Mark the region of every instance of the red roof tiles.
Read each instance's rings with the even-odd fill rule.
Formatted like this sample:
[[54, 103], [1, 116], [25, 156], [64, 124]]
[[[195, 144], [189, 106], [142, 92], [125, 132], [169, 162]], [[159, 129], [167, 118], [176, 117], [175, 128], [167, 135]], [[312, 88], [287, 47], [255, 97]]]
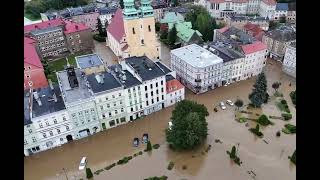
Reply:
[[175, 79], [171, 80], [166, 82], [166, 90], [167, 94], [181, 89], [185, 87], [177, 80]]
[[263, 0], [264, 3], [268, 5], [276, 5], [276, 1], [274, 0]]
[[119, 8], [118, 8], [113, 18], [112, 19], [111, 23], [108, 25], [107, 30], [119, 43], [120, 41], [125, 35], [123, 19], [122, 10]]
[[246, 55], [260, 51], [268, 49], [267, 48], [267, 46], [263, 43], [259, 41], [257, 41], [251, 44], [242, 45], [241, 47], [243, 51], [245, 54]]
[[41, 61], [34, 46], [34, 44], [36, 41], [30, 38], [26, 37], [24, 37], [24, 62], [35, 66], [41, 68], [43, 68]]
[[76, 32], [86, 30], [90, 28], [85, 25], [86, 24], [81, 23], [77, 23], [66, 20], [64, 21], [66, 25], [65, 24], [65, 29], [64, 33], [67, 34]]
[[257, 39], [261, 41], [262, 39], [262, 37], [264, 33], [263, 29], [259, 27], [261, 26], [254, 24], [253, 24], [249, 22], [248, 23], [243, 26], [245, 27], [243, 27], [245, 31], [250, 32], [250, 34], [256, 38]]
[[53, 26], [53, 27], [61, 25], [63, 25], [63, 23], [64, 23], [62, 19], [53, 19], [55, 20], [51, 20], [38, 23], [28, 25], [24, 26], [24, 33], [29, 32], [36, 29], [41, 29]]

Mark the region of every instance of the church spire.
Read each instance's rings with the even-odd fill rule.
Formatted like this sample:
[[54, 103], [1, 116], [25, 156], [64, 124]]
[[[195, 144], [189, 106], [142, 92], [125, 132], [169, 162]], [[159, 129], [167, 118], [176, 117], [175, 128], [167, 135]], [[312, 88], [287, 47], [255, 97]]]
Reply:
[[138, 12], [135, 8], [134, 4], [134, 0], [123, 0], [124, 4], [124, 8], [123, 12], [125, 20], [126, 19], [131, 19], [138, 18]]

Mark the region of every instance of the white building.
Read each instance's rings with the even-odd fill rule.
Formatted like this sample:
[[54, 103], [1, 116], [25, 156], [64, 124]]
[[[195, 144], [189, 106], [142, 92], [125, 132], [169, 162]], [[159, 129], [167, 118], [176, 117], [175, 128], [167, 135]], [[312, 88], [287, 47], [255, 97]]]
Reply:
[[95, 102], [98, 116], [102, 129], [105, 130], [123, 124], [127, 122], [126, 116], [126, 112], [124, 89], [120, 82], [109, 72], [102, 72], [100, 73], [92, 74], [86, 77], [95, 99]]
[[70, 136], [70, 140], [74, 139], [79, 139], [100, 131], [101, 129], [100, 123], [98, 117], [95, 103], [95, 99], [92, 91], [86, 79], [85, 73], [79, 69], [75, 69], [70, 67], [65, 70], [57, 73], [58, 82], [61, 90], [63, 99], [68, 112], [70, 116], [73, 127], [73, 134], [72, 139]]
[[34, 93], [26, 92], [24, 100], [24, 123], [25, 127], [24, 132], [25, 137], [24, 142], [24, 153], [26, 156], [55, 147], [68, 142], [86, 137], [99, 131], [115, 127], [149, 114], [160, 110], [184, 99], [184, 88], [175, 78], [176, 74], [160, 62], [154, 62], [145, 56], [139, 57], [134, 56], [123, 60], [120, 64], [110, 66], [108, 71], [85, 74], [83, 69], [69, 67], [65, 70], [57, 72], [57, 76], [59, 85], [52, 90], [51, 86], [43, 89], [38, 90]]
[[34, 90], [30, 92], [26, 92], [25, 97], [25, 120], [24, 133], [25, 137], [24, 142], [24, 154], [27, 156], [37, 152], [43, 151], [54, 147], [59, 146], [67, 142], [72, 133], [72, 125], [69, 116], [67, 112], [63, 101], [60, 95], [59, 85], [54, 87], [50, 85], [50, 87], [43, 88]]
[[99, 14], [98, 18], [100, 19], [102, 26], [102, 28], [107, 28], [105, 27], [106, 21], [109, 25], [111, 22], [111, 20], [115, 13], [117, 9], [118, 8], [112, 7], [103, 7], [98, 9], [99, 13]]
[[276, 4], [275, 0], [200, 0], [194, 3], [205, 7], [213, 17], [218, 18], [223, 18], [227, 15], [234, 14], [258, 14], [263, 17], [272, 17]]
[[171, 51], [171, 69], [176, 72], [178, 78], [183, 84], [196, 93], [203, 93], [211, 89], [214, 89], [222, 85], [222, 72], [223, 60], [216, 55], [206, 49], [199, 46], [195, 44], [190, 44], [192, 45], [185, 46]]
[[155, 0], [153, 1], [152, 1], [151, 5], [153, 9], [154, 14], [155, 22], [159, 22], [164, 16], [164, 12], [167, 7], [167, 3], [163, 1], [159, 0]]
[[284, 72], [291, 76], [296, 77], [296, 41], [295, 41], [287, 45], [285, 54], [284, 61], [282, 67]]
[[281, 17], [286, 17], [289, 9], [288, 4], [289, 3], [277, 3], [273, 19], [276, 20], [280, 20]]

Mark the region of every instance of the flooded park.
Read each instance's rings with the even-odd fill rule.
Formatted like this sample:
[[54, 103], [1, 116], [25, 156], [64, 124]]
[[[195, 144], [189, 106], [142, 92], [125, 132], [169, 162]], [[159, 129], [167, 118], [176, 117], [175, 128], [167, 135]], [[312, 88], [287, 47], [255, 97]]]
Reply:
[[[165, 129], [170, 121], [171, 113], [174, 107], [170, 107], [154, 113], [136, 121], [104, 131], [83, 139], [72, 142], [56, 148], [27, 157], [24, 161], [24, 179], [29, 180], [51, 179], [60, 180], [68, 178], [68, 180], [85, 178], [84, 172], [79, 172], [78, 168], [81, 157], [86, 156], [88, 160], [88, 166], [94, 172], [116, 162], [120, 159], [143, 150], [146, 146], [142, 144], [137, 147], [132, 147], [132, 138], [137, 137], [141, 138], [144, 133], [148, 133], [152, 144], [160, 144], [160, 148], [135, 157], [126, 164], [122, 165], [117, 165], [111, 169], [102, 171], [99, 175], [94, 175], [94, 180], [117, 179], [130, 179], [141, 180], [149, 177], [166, 175], [168, 179], [179, 180], [185, 179], [192, 180], [214, 179], [227, 180], [231, 179], [244, 180], [252, 179], [263, 180], [296, 179], [296, 168], [288, 158], [296, 148], [296, 134], [281, 134], [280, 138], [276, 136], [276, 132], [281, 130], [287, 122], [296, 126], [296, 111], [288, 93], [296, 89], [295, 80], [282, 73], [280, 63], [268, 59], [265, 71], [268, 83], [268, 91], [271, 97], [268, 103], [259, 110], [254, 110], [254, 113], [265, 114], [269, 116], [281, 116], [281, 112], [275, 104], [274, 90], [271, 86], [273, 82], [280, 81], [282, 84], [279, 89], [288, 103], [289, 108], [293, 116], [288, 122], [277, 119], [271, 119], [274, 125], [260, 128], [265, 137], [259, 139], [247, 129], [257, 124], [253, 122], [246, 124], [235, 121], [236, 107], [227, 106], [226, 110], [219, 109], [217, 113], [212, 110], [220, 101], [242, 99], [245, 106], [241, 109], [247, 109], [246, 106], [249, 102], [248, 95], [251, 91], [255, 78], [240, 82], [216, 89], [200, 95], [196, 95], [186, 89], [186, 99], [195, 101], [206, 106], [210, 115], [207, 118], [209, 133], [206, 144], [193, 151], [183, 152], [172, 151], [168, 146], [165, 139]], [[243, 163], [240, 167], [232, 162], [226, 152], [231, 150], [232, 146], [236, 146], [238, 155]], [[171, 160], [175, 165], [171, 171], [166, 168]], [[211, 150], [205, 153], [205, 148], [210, 144]], [[221, 142], [217, 143], [218, 138]]]

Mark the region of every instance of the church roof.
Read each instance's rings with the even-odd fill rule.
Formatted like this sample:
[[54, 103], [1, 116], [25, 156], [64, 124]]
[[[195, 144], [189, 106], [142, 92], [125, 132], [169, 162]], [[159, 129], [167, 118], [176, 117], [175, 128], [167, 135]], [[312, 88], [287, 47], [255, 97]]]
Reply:
[[123, 36], [125, 36], [124, 26], [122, 10], [119, 8], [118, 8], [113, 18], [112, 19], [111, 23], [108, 25], [107, 30], [119, 43]]

